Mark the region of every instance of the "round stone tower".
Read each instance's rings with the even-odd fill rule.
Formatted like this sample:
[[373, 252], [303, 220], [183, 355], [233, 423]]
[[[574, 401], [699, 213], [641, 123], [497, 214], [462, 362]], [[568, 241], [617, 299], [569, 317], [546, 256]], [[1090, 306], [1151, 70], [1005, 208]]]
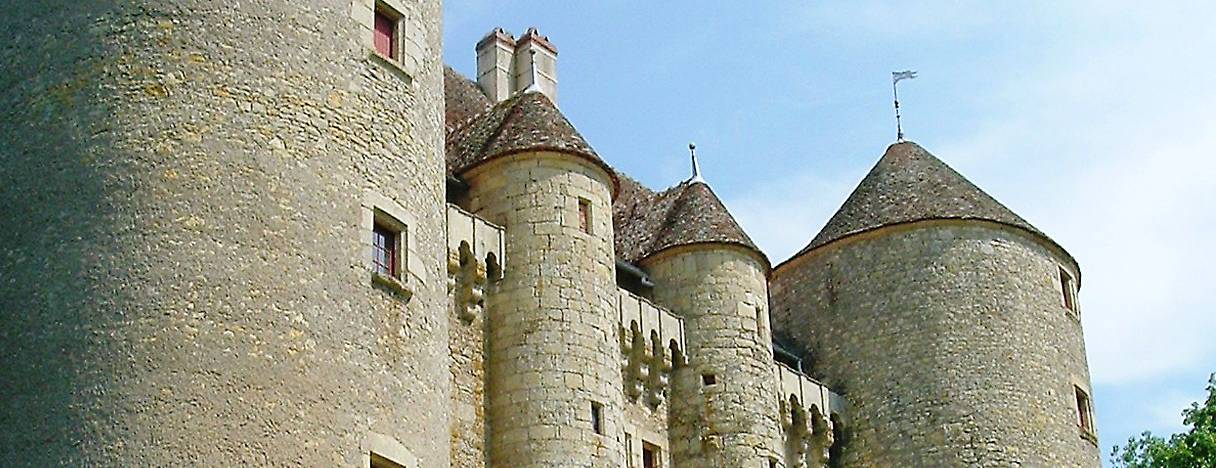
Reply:
[[[0, 442], [7, 460], [33, 465], [93, 466], [246, 465], [364, 466], [376, 456], [407, 466], [448, 467], [448, 424], [442, 408], [448, 404], [447, 325], [444, 308], [443, 116], [440, 1], [350, 0], [217, 2], [128, 0], [87, 2], [13, 2], [0, 22], [0, 209], [0, 394]], [[379, 280], [373, 280], [373, 234], [383, 223], [392, 231], [395, 258]], [[373, 30], [391, 35], [378, 53]]]
[[1074, 293], [1080, 275], [1075, 260], [1058, 245], [913, 142], [893, 144], [818, 236], [801, 252], [774, 270], [771, 283], [774, 323], [812, 353], [811, 373], [848, 397], [851, 407], [843, 448], [846, 466], [1099, 466], [1099, 454], [1089, 406], [1089, 376]]
[[616, 186], [615, 176], [543, 93], [526, 91], [500, 103], [462, 132], [466, 137], [454, 143], [455, 164], [469, 187], [465, 205], [477, 215], [506, 228], [506, 270], [496, 289], [487, 298], [487, 416], [490, 465], [508, 467], [620, 467], [623, 459], [623, 408], [615, 282], [611, 205]]
[[768, 263], [705, 182], [694, 179], [673, 190], [673, 204], [666, 218], [679, 224], [662, 228], [651, 253], [640, 262], [655, 282], [654, 300], [684, 318], [687, 364], [678, 367], [673, 377], [669, 416], [673, 467], [682, 468], [714, 466], [767, 467], [781, 458], [776, 442], [780, 437], [768, 310], [767, 279]]

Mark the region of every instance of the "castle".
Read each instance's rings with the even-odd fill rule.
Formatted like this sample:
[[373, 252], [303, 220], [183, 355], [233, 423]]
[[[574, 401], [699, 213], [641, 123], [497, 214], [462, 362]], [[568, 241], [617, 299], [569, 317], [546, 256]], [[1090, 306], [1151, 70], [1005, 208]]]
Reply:
[[518, 37], [497, 28], [476, 45], [477, 77], [465, 78], [442, 64], [440, 0], [257, 0], [234, 2], [128, 0], [120, 2], [11, 2], [0, 26], [0, 201], [5, 226], [0, 233], [0, 464], [7, 466], [189, 466], [538, 467], [1098, 466], [1099, 460], [1078, 302], [1079, 267], [1067, 251], [913, 142], [894, 143], [806, 248], [773, 267], [699, 175], [658, 192], [611, 168], [557, 108], [557, 47], [533, 28]]

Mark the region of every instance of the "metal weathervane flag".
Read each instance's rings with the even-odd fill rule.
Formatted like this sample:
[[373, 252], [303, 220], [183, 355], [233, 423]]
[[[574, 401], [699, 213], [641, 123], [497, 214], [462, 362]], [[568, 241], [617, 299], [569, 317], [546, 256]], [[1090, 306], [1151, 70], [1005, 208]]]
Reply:
[[913, 70], [892, 72], [894, 101], [895, 107], [895, 113], [897, 124], [897, 141], [901, 142], [904, 141], [904, 132], [903, 134], [900, 114], [900, 109], [898, 97], [898, 89], [897, 85], [899, 81], [907, 79], [913, 79], [917, 77], [917, 72]]
[[917, 72], [913, 70], [905, 70], [907, 71], [892, 72], [893, 80], [896, 83], [902, 80], [907, 79], [913, 79], [917, 77]]

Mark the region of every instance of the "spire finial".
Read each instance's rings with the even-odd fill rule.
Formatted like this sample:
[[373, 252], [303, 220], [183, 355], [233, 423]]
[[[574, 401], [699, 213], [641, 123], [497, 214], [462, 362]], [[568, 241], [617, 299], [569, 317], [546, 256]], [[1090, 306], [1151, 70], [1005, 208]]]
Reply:
[[543, 92], [540, 87], [538, 71], [535, 58], [536, 54], [536, 50], [529, 50], [530, 54], [531, 82], [528, 87], [524, 91], [525, 93], [538, 92], [538, 93]]
[[699, 166], [695, 152], [696, 147], [695, 143], [690, 142], [688, 146], [690, 153], [691, 162], [693, 174], [688, 183], [694, 183], [698, 182], [702, 183], [706, 183], [700, 172]]
[[904, 135], [902, 128], [900, 116], [900, 110], [897, 87], [898, 82], [905, 79], [913, 79], [917, 77], [917, 72], [913, 70], [904, 70], [906, 71], [892, 72], [895, 114], [897, 123], [897, 142], [904, 142]]

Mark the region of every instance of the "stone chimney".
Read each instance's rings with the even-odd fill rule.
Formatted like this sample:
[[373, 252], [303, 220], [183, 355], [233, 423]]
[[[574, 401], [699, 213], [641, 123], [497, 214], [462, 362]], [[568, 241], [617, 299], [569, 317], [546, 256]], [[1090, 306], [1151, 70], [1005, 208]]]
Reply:
[[513, 64], [516, 50], [516, 42], [512, 35], [501, 28], [495, 28], [477, 43], [476, 47], [477, 59], [477, 75], [476, 80], [480, 88], [495, 102], [500, 102], [508, 98], [515, 89]]
[[[501, 28], [495, 28], [477, 43], [476, 47], [477, 57], [477, 83], [488, 96], [496, 102], [505, 100], [515, 93], [526, 89], [533, 84], [533, 76], [537, 77], [537, 85], [542, 93], [546, 94], [553, 102], [557, 103], [557, 73], [556, 68], [557, 48], [544, 36], [540, 35], [536, 28], [529, 28], [518, 40]], [[532, 70], [534, 64], [537, 69], [534, 75]]]

